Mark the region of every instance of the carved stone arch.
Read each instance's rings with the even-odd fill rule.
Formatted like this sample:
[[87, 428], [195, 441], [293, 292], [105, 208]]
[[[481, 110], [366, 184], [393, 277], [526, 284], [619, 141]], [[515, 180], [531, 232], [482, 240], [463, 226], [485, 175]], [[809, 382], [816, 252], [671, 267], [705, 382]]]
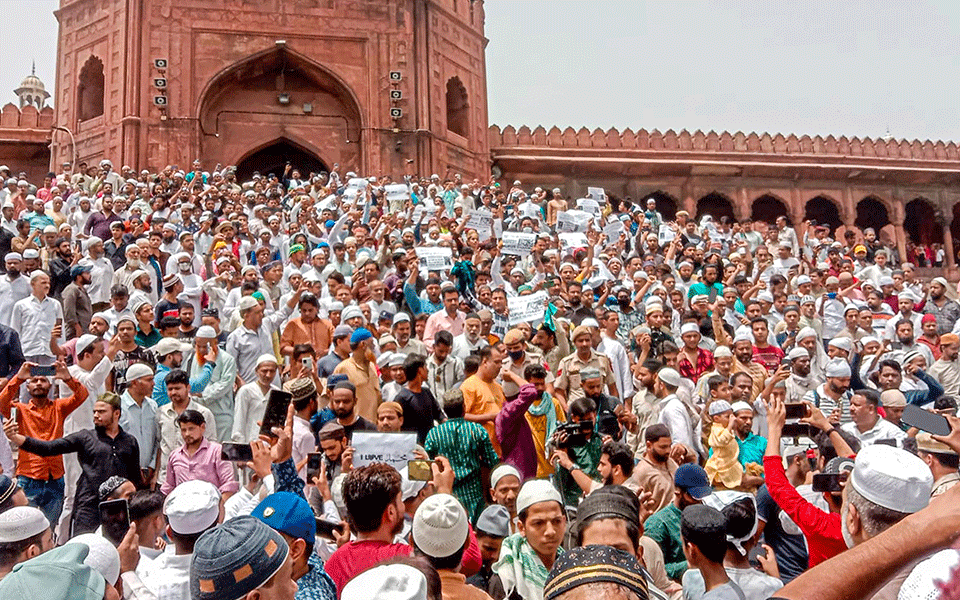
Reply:
[[80, 121], [92, 119], [103, 115], [104, 111], [105, 79], [104, 65], [101, 59], [95, 55], [91, 55], [81, 68], [78, 80], [77, 91], [77, 116]]
[[856, 217], [854, 224], [862, 230], [869, 227], [875, 229], [878, 235], [881, 229], [892, 222], [891, 219], [895, 215], [888, 203], [878, 196], [869, 194], [856, 203]]
[[[348, 170], [364, 171], [362, 144], [364, 114], [355, 93], [336, 73], [286, 46], [277, 46], [251, 55], [221, 70], [211, 78], [198, 98], [197, 112], [200, 124], [200, 154], [239, 158], [250, 155], [252, 147], [263, 148], [262, 140], [291, 140], [328, 165], [340, 163], [342, 173]], [[312, 145], [303, 140], [314, 140]]]
[[662, 190], [656, 190], [643, 193], [639, 196], [638, 204], [641, 209], [645, 211], [647, 207], [647, 201], [652, 198], [656, 201], [656, 209], [661, 215], [665, 221], [673, 221], [676, 217], [676, 213], [679, 209], [680, 204], [678, 198]]
[[732, 221], [736, 221], [733, 199], [719, 192], [713, 191], [700, 198], [697, 202], [697, 212], [696, 219], [699, 221], [702, 216], [709, 214], [715, 221], [719, 221], [721, 217], [726, 216]]
[[926, 197], [918, 196], [906, 203], [905, 212], [904, 229], [908, 236], [909, 240], [916, 244], [927, 245], [944, 242], [944, 219], [943, 214], [933, 202]]
[[271, 140], [251, 149], [241, 156], [230, 162], [237, 165], [237, 177], [239, 181], [251, 180], [254, 170], [264, 175], [272, 172], [278, 174], [282, 173], [284, 166], [288, 162], [300, 171], [302, 177], [306, 178], [311, 173], [329, 172], [328, 164], [322, 159], [320, 150], [307, 141], [288, 134]]

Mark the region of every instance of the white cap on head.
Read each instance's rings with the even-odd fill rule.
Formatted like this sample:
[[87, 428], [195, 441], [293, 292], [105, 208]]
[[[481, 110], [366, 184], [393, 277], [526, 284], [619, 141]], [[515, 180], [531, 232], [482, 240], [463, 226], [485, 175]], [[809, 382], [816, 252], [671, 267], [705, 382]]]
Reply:
[[732, 410], [730, 403], [725, 400], [718, 400], [711, 403], [709, 407], [709, 416], [715, 416], [723, 413]]
[[416, 547], [428, 556], [436, 558], [449, 557], [463, 548], [468, 538], [468, 519], [464, 508], [453, 495], [439, 493], [428, 497], [420, 504], [415, 513], [412, 528], [412, 537]]
[[734, 413], [746, 410], [753, 412], [753, 407], [745, 401], [737, 401], [732, 404], [731, 407]]
[[741, 326], [735, 333], [733, 343], [735, 344], [739, 342], [745, 341], [749, 342], [753, 344], [755, 340], [751, 330], [745, 326]]
[[812, 282], [809, 276], [801, 274], [796, 277], [796, 283], [795, 281], [796, 286], [813, 283]]
[[50, 527], [50, 522], [38, 508], [31, 506], [16, 506], [0, 514], [0, 543], [11, 543], [26, 540], [41, 533]]
[[516, 509], [518, 514], [536, 503], [554, 501], [563, 506], [563, 501], [559, 492], [549, 480], [543, 479], [533, 479], [525, 482], [522, 486], [518, 494], [516, 502]]
[[75, 346], [75, 351], [77, 355], [82, 353], [100, 339], [99, 337], [91, 334], [82, 334], [78, 339]]
[[851, 369], [849, 363], [844, 360], [837, 358], [835, 358], [826, 365], [825, 372], [825, 376], [829, 378], [847, 378], [851, 377]]
[[599, 328], [599, 323], [593, 318], [587, 318], [581, 320], [581, 326], [593, 328]]
[[387, 364], [388, 367], [393, 367], [402, 366], [405, 362], [406, 358], [406, 354], [400, 352], [392, 353], [392, 355]]
[[255, 298], [251, 296], [243, 296], [239, 301], [237, 306], [240, 312], [246, 311], [259, 305], [259, 301]]
[[341, 319], [342, 323], [354, 318], [364, 318], [362, 310], [357, 306], [352, 305], [347, 307], [342, 311]]
[[700, 331], [698, 325], [694, 323], [686, 323], [681, 326], [680, 332], [681, 336], [690, 333], [695, 333], [700, 334]]
[[131, 364], [126, 371], [124, 376], [127, 382], [128, 382], [145, 377], [154, 377], [154, 372], [151, 367], [143, 363], [138, 363]]
[[853, 349], [852, 339], [848, 337], [833, 337], [828, 343], [829, 346], [833, 346], [842, 350], [849, 352]]
[[270, 354], [264, 354], [257, 358], [256, 365], [257, 368], [263, 364], [271, 363], [274, 364], [278, 364], [277, 359], [274, 355]]
[[206, 339], [216, 339], [217, 335], [215, 330], [212, 326], [204, 325], [197, 329], [196, 333], [195, 338]]
[[731, 349], [727, 346], [718, 346], [714, 351], [714, 358], [724, 358], [733, 356]]
[[400, 323], [407, 322], [408, 324], [411, 320], [409, 313], [404, 312], [398, 312], [393, 318], [392, 325], [395, 326]]
[[120, 575], [120, 558], [117, 548], [109, 541], [100, 535], [93, 533], [86, 533], [74, 537], [68, 540], [65, 544], [85, 544], [89, 549], [87, 556], [84, 560], [84, 564], [92, 568], [103, 576], [109, 586], [115, 585]]
[[761, 302], [773, 303], [774, 299], [772, 295], [769, 291], [765, 290], [757, 294], [757, 300]]
[[796, 360], [802, 358], [809, 358], [810, 356], [808, 351], [802, 347], [796, 346], [791, 349], [787, 356], [791, 361]]
[[340, 595], [340, 600], [365, 600], [378, 599], [401, 600], [427, 600], [427, 581], [425, 576], [418, 568], [405, 564], [387, 564], [374, 567], [362, 572], [348, 582], [343, 588]]
[[960, 563], [960, 550], [953, 548], [947, 548], [936, 553], [916, 565], [902, 583], [898, 596], [898, 600], [939, 600], [944, 597], [940, 585], [953, 579], [955, 569]]
[[908, 289], [904, 289], [903, 291], [899, 292], [898, 296], [898, 300], [909, 300], [915, 303], [919, 301], [919, 298]]
[[186, 535], [202, 532], [216, 524], [220, 514], [220, 502], [221, 494], [211, 483], [200, 479], [183, 482], [173, 489], [164, 501], [163, 512], [174, 532]]
[[902, 449], [880, 444], [863, 447], [856, 456], [854, 469], [850, 477], [852, 488], [867, 500], [879, 506], [908, 514], [917, 512], [928, 505], [933, 484], [932, 472], [920, 458]]
[[809, 327], [802, 327], [799, 331], [796, 337], [796, 341], [798, 342], [808, 338], [817, 338], [817, 333], [813, 328]]
[[677, 371], [669, 367], [661, 368], [657, 373], [657, 377], [664, 383], [673, 387], [679, 387], [681, 382], [681, 376]]
[[865, 347], [869, 344], [874, 343], [882, 343], [878, 337], [871, 335], [867, 335], [860, 338], [860, 342], [861, 346]]
[[518, 482], [522, 482], [522, 478], [517, 468], [512, 465], [504, 463], [493, 469], [490, 476], [491, 488], [495, 488], [501, 479], [506, 476], [513, 476], [517, 478]]

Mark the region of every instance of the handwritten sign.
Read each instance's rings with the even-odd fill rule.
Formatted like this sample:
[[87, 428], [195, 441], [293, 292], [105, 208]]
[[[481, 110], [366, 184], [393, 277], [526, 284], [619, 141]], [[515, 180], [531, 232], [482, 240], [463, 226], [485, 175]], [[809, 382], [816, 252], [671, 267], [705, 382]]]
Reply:
[[565, 232], [569, 233], [578, 232], [583, 232], [587, 231], [592, 215], [586, 212], [578, 210], [572, 210], [568, 211], [562, 211], [557, 213], [557, 223], [556, 227], [558, 232]]
[[524, 257], [530, 254], [535, 244], [537, 235], [533, 233], [511, 232], [503, 232], [502, 241], [502, 253]]
[[508, 298], [509, 321], [510, 327], [522, 322], [534, 323], [535, 324], [541, 322], [544, 317], [546, 308], [545, 304], [548, 297], [547, 292], [543, 291], [539, 291], [532, 294]]
[[368, 180], [361, 178], [351, 178], [344, 190], [342, 199], [345, 204], [353, 205], [357, 203], [359, 196], [365, 189], [368, 184]]
[[392, 433], [361, 431], [354, 431], [351, 441], [351, 445], [355, 450], [353, 461], [353, 465], [358, 468], [375, 463], [385, 463], [399, 470], [406, 467], [408, 461], [415, 458], [413, 453], [416, 446], [416, 433]]
[[558, 234], [561, 246], [561, 251], [565, 254], [576, 248], [586, 248], [589, 246], [589, 242], [585, 234], [581, 232], [576, 232], [572, 233], [562, 233]]
[[416, 247], [415, 250], [419, 260], [419, 266], [421, 270], [432, 271], [448, 270], [453, 268], [452, 249], [447, 247]]
[[415, 226], [421, 222], [426, 212], [426, 208], [423, 204], [419, 204], [414, 208], [411, 219], [413, 225]]

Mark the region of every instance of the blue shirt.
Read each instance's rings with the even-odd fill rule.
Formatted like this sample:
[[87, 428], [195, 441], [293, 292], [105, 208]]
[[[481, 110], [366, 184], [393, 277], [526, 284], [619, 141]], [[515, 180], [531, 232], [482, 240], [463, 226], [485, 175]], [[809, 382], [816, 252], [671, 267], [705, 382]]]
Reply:
[[757, 435], [750, 431], [745, 439], [741, 440], [738, 435], [736, 438], [739, 448], [739, 462], [744, 466], [749, 463], [763, 464], [763, 456], [765, 452], [767, 441], [764, 437]]
[[[158, 407], [168, 404], [170, 401], [167, 391], [166, 377], [172, 370], [167, 365], [157, 363], [157, 371], [154, 377], [154, 385], [152, 396]], [[210, 381], [214, 369], [215, 363], [208, 363], [204, 364], [199, 374], [194, 378], [190, 380], [190, 393], [194, 394], [198, 394], [202, 392]]]
[[429, 315], [439, 311], [443, 308], [442, 300], [436, 303], [430, 301], [429, 299], [421, 300], [418, 296], [415, 289], [408, 283], [404, 283], [403, 288], [404, 297], [408, 306], [413, 313], [414, 317], [420, 314], [424, 313]]
[[297, 581], [298, 589], [295, 596], [295, 600], [336, 600], [336, 587], [334, 582], [325, 571], [323, 561], [316, 553], [312, 552], [308, 560], [309, 571]]

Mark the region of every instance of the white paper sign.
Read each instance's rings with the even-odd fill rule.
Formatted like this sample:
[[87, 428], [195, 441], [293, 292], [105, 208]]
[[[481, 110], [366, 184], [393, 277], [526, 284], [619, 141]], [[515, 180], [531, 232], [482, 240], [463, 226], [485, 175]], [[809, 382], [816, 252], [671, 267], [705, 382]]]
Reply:
[[490, 230], [493, 222], [493, 216], [491, 212], [484, 209], [477, 209], [470, 211], [465, 227], [476, 230], [482, 235], [485, 231], [489, 235]]
[[604, 188], [594, 187], [587, 187], [588, 197], [593, 199], [600, 203], [605, 203], [607, 199], [605, 193]]
[[530, 254], [536, 242], [536, 234], [532, 233], [512, 232], [508, 231], [503, 233], [502, 240], [502, 253], [524, 257]]
[[599, 203], [595, 200], [588, 198], [582, 198], [577, 201], [577, 206], [582, 210], [589, 213], [595, 217], [599, 217], [601, 214]]
[[352, 464], [356, 468], [366, 466], [373, 463], [385, 463], [399, 470], [406, 467], [408, 461], [415, 458], [413, 453], [416, 446], [417, 439], [415, 433], [392, 433], [361, 431], [354, 431], [350, 444], [355, 450]]
[[565, 254], [569, 252], [570, 250], [578, 248], [586, 248], [589, 246], [589, 242], [585, 234], [581, 232], [576, 232], [572, 233], [562, 233], [558, 234], [561, 246], [561, 251]]
[[384, 191], [386, 198], [390, 205], [392, 211], [397, 210], [405, 204], [410, 198], [410, 190], [406, 184], [392, 184], [384, 187]]
[[661, 224], [659, 228], [658, 238], [660, 246], [664, 246], [669, 243], [673, 241], [677, 234], [669, 224]]
[[453, 265], [452, 256], [452, 249], [447, 247], [416, 247], [415, 250], [419, 260], [419, 268], [423, 271], [436, 271], [452, 269]]
[[558, 232], [585, 232], [588, 228], [592, 215], [586, 212], [578, 210], [571, 210], [569, 211], [562, 211], [557, 213], [557, 223], [556, 227]]
[[415, 226], [421, 222], [426, 212], [426, 207], [422, 204], [418, 204], [413, 211], [411, 221], [412, 219], [413, 226]]
[[546, 308], [545, 303], [548, 297], [547, 292], [543, 291], [539, 291], [532, 294], [508, 298], [509, 324], [512, 326], [522, 322], [532, 322], [536, 324], [543, 320]]
[[343, 194], [343, 202], [349, 205], [353, 205], [357, 203], [358, 197], [361, 191], [365, 189], [368, 184], [368, 180], [361, 178], [353, 178], [349, 180]]
[[625, 228], [623, 222], [617, 219], [609, 223], [603, 228], [603, 232], [606, 236], [608, 243], [615, 243], [619, 241], [621, 233], [625, 231]]

